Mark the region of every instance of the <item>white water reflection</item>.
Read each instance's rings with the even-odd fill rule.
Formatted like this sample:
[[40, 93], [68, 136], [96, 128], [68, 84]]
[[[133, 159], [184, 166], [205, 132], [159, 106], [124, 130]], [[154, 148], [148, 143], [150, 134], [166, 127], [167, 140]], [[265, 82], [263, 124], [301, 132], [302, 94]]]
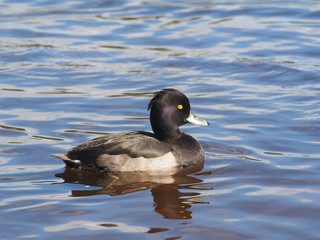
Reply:
[[103, 230], [103, 231], [110, 230], [116, 230], [127, 233], [141, 233], [146, 232], [150, 229], [149, 228], [138, 226], [132, 226], [125, 224], [121, 222], [99, 222], [84, 220], [77, 220], [59, 225], [54, 226], [50, 226], [44, 227], [44, 230], [48, 232], [56, 232], [69, 230], [81, 228], [84, 228], [88, 230], [94, 230], [92, 231]]

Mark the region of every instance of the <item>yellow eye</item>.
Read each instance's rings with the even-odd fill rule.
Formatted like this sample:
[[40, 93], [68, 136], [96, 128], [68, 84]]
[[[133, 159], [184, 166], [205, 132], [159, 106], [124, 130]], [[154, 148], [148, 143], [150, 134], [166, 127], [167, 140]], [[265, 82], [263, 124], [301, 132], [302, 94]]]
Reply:
[[183, 107], [182, 105], [178, 105], [178, 107], [180, 110], [184, 108]]

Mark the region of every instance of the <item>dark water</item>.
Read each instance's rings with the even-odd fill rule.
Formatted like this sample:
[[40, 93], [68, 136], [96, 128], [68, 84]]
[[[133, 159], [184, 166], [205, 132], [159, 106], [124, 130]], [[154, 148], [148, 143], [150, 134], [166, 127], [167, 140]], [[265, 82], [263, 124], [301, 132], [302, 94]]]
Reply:
[[[0, 1], [0, 201], [1, 239], [136, 239], [320, 239], [319, 221], [320, 175], [320, 3], [316, 1], [101, 1], [30, 1]], [[112, 179], [90, 173], [66, 171], [62, 162], [50, 156], [51, 153], [62, 152], [79, 143], [104, 133], [132, 130], [150, 130], [146, 107], [153, 92], [166, 87], [178, 88], [190, 97], [193, 112], [212, 123], [209, 127], [184, 126], [183, 130], [197, 138], [205, 150], [206, 160], [203, 168], [173, 176], [126, 175], [110, 188], [103, 188], [111, 183]]]

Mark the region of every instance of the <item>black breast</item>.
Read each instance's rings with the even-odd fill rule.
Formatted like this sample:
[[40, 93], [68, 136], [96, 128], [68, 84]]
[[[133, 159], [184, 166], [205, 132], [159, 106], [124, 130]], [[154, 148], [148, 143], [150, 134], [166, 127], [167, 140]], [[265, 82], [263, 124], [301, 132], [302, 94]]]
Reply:
[[191, 136], [187, 134], [183, 133], [180, 137], [166, 142], [174, 151], [179, 158], [179, 165], [183, 166], [188, 165], [190, 165], [198, 163], [204, 160], [204, 155], [203, 150], [200, 144]]

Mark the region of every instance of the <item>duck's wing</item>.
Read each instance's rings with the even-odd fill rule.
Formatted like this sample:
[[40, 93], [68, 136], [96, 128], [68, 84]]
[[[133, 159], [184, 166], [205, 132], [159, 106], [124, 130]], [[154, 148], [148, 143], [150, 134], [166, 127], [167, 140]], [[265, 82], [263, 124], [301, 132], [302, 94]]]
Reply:
[[71, 149], [65, 154], [54, 154], [52, 155], [63, 160], [68, 166], [73, 167], [87, 166], [91, 167], [104, 168], [101, 163], [103, 158], [104, 163], [112, 156], [127, 156], [127, 159], [132, 158], [140, 158], [149, 159], [158, 158], [172, 151], [172, 150], [167, 144], [160, 141], [153, 136], [153, 134], [146, 132], [127, 132], [123, 133], [111, 134], [110, 135], [99, 137], [81, 144]]

